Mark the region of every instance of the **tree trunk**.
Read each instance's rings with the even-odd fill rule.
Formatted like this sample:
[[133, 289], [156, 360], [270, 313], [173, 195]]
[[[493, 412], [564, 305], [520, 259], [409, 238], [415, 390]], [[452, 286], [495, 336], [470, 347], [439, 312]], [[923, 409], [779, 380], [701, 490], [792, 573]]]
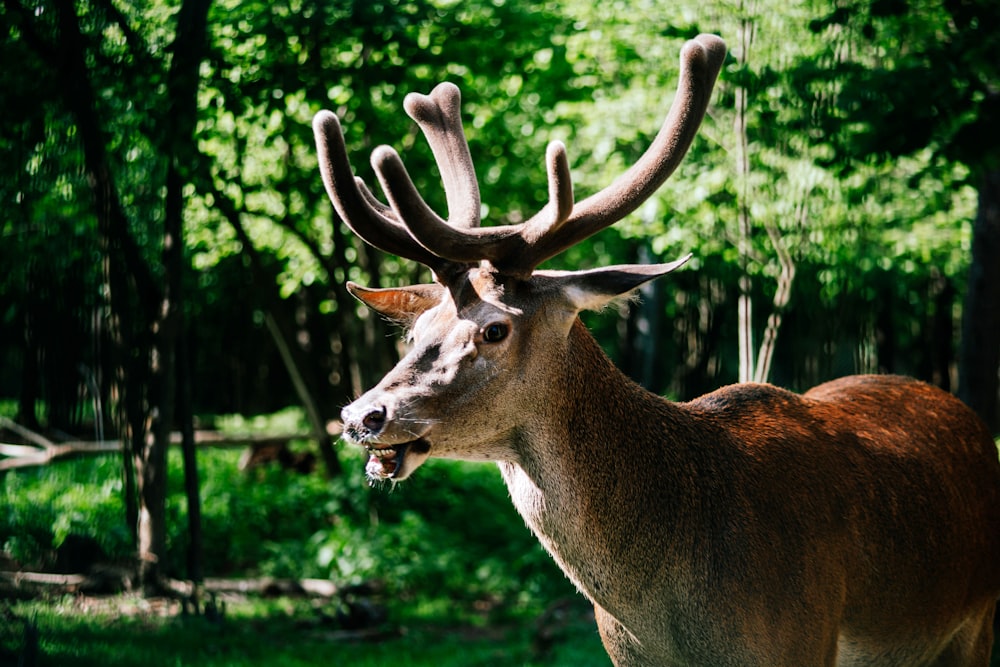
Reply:
[[[772, 304], [772, 310], [769, 316], [756, 361], [753, 376], [754, 381], [763, 383], [768, 381], [770, 374], [779, 331], [781, 326], [783, 316], [791, 298], [791, 292], [796, 273], [796, 267], [790, 252], [783, 245], [780, 232], [775, 221], [765, 221], [764, 226], [777, 256], [781, 267]], [[804, 194], [803, 199], [798, 206], [798, 220], [803, 224], [807, 209], [806, 202], [808, 194]]]
[[188, 180], [190, 165], [198, 154], [194, 140], [199, 69], [206, 43], [208, 0], [186, 0], [180, 8], [167, 87], [170, 103], [162, 148], [167, 160], [164, 230], [161, 259], [164, 271], [165, 283], [154, 329], [154, 347], [150, 358], [151, 368], [150, 401], [152, 424], [146, 446], [137, 459], [140, 500], [139, 530], [140, 582], [146, 594], [158, 594], [164, 574], [160, 562], [166, 553], [166, 516], [167, 452], [175, 419], [175, 407], [178, 394], [178, 340], [182, 334], [182, 291], [184, 267], [183, 217], [184, 207], [183, 189]]
[[897, 373], [896, 351], [898, 339], [893, 309], [895, 300], [893, 289], [889, 285], [885, 285], [881, 290], [881, 297], [876, 299], [874, 304], [877, 311], [874, 316], [872, 336], [874, 345], [874, 362], [870, 368], [862, 368], [863, 372], [884, 373]]
[[991, 170], [984, 175], [980, 184], [977, 216], [974, 221], [968, 287], [963, 309], [962, 334], [959, 367], [959, 397], [981, 416], [995, 435], [1000, 429], [998, 418], [998, 394], [1000, 390], [1000, 268], [1000, 170]]
[[278, 349], [308, 418], [329, 478], [339, 477], [342, 473], [342, 467], [333, 445], [333, 440], [326, 430], [326, 420], [314, 395], [300, 369], [302, 364], [296, 360], [302, 355], [295, 355], [278, 323], [269, 310], [265, 319], [267, 327]]
[[[183, 258], [182, 220], [184, 179], [181, 170], [192, 155], [199, 65], [205, 37], [208, 0], [188, 0], [180, 10], [169, 84], [171, 106], [162, 148], [168, 157], [163, 248], [165, 287], [161, 292], [131, 232], [107, 162], [105, 142], [87, 69], [88, 55], [74, 3], [70, 0], [56, 0], [60, 35], [55, 45], [66, 102], [75, 116], [84, 151], [85, 167], [92, 190], [105, 256], [105, 278], [111, 299], [112, 322], [109, 329], [116, 348], [116, 379], [124, 408], [122, 436], [126, 444], [125, 473], [128, 517], [136, 532], [141, 585], [148, 592], [156, 592], [166, 545], [166, 453], [176, 393], [175, 358], [179, 321], [180, 289]], [[131, 503], [133, 483], [138, 506]]]
[[121, 435], [125, 444], [124, 472], [126, 501], [126, 518], [131, 530], [135, 531], [143, 511], [138, 506], [138, 480], [133, 465], [135, 454], [143, 451], [147, 426], [145, 398], [148, 351], [147, 330], [140, 322], [150, 322], [159, 296], [148, 267], [128, 228], [128, 223], [107, 160], [105, 139], [97, 113], [97, 108], [87, 68], [88, 56], [73, 0], [56, 0], [54, 4], [58, 22], [58, 36], [51, 46], [67, 107], [73, 115], [83, 149], [85, 173], [93, 195], [103, 254], [103, 273], [110, 306], [109, 336], [112, 342], [116, 384], [120, 403], [117, 412]]
[[[752, 281], [749, 273], [751, 224], [749, 198], [749, 183], [750, 169], [747, 127], [748, 99], [749, 91], [743, 83], [737, 83], [735, 90], [735, 112], [734, 131], [736, 136], [735, 147], [736, 172], [738, 195], [738, 239], [741, 270], [738, 301], [739, 382], [750, 382], [755, 376], [752, 300]], [[741, 69], [746, 67], [754, 34], [754, 23], [746, 4], [741, 0], [738, 8], [742, 15], [737, 40], [739, 45], [733, 50]]]
[[952, 390], [952, 365], [954, 357], [955, 328], [953, 318], [953, 308], [955, 297], [955, 287], [948, 277], [933, 268], [928, 288], [928, 299], [933, 305], [933, 311], [926, 335], [928, 354], [924, 362], [921, 375], [935, 385], [947, 391]]
[[178, 415], [181, 431], [185, 490], [187, 505], [188, 529], [189, 542], [187, 552], [187, 576], [194, 583], [196, 592], [204, 579], [202, 563], [202, 532], [199, 475], [198, 470], [193, 418], [190, 347], [187, 336], [183, 335], [180, 340], [178, 350]]
[[[35, 305], [30, 298], [21, 311], [23, 339], [23, 348], [21, 380], [21, 386], [19, 396], [18, 420], [30, 428], [38, 428], [38, 421], [36, 408], [39, 392], [38, 380], [40, 373], [38, 361], [38, 349], [33, 322]], [[32, 294], [31, 283], [31, 270], [27, 272], [27, 292]]]

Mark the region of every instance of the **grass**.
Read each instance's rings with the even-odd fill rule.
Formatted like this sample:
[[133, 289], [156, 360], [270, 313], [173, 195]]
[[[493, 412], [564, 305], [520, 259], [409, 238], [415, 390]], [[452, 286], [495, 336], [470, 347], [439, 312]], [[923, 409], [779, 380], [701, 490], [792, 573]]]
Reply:
[[162, 609], [146, 601], [125, 597], [100, 600], [68, 597], [50, 603], [22, 602], [10, 608], [20, 617], [33, 619], [39, 630], [41, 653], [39, 667], [237, 667], [280, 664], [284, 667], [341, 665], [354, 667], [409, 666], [467, 667], [484, 666], [607, 666], [608, 662], [591, 619], [581, 616], [561, 629], [557, 642], [542, 654], [533, 644], [532, 622], [499, 626], [455, 625], [442, 620], [409, 619], [401, 625], [393, 624], [383, 638], [369, 641], [352, 640], [349, 635], [326, 626], [317, 612], [307, 601], [286, 599], [229, 602], [224, 619], [213, 621], [205, 618], [162, 613]]

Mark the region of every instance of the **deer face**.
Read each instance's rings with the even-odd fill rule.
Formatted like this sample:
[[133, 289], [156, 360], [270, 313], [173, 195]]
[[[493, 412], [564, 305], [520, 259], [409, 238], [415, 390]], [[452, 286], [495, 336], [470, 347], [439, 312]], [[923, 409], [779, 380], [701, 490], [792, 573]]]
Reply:
[[546, 155], [549, 203], [523, 224], [481, 227], [479, 187], [460, 117], [460, 93], [453, 84], [440, 84], [429, 95], [409, 94], [403, 108], [420, 126], [440, 167], [450, 218], [442, 219], [422, 200], [396, 151], [384, 145], [372, 152], [372, 163], [388, 202], [383, 204], [352, 172], [339, 122], [333, 112], [321, 111], [313, 120], [323, 184], [340, 218], [361, 238], [377, 248], [421, 263], [433, 270], [435, 284], [377, 291], [349, 285], [355, 295], [378, 312], [410, 325], [413, 348], [378, 385], [342, 410], [346, 439], [366, 447], [373, 453], [366, 470], [372, 478], [403, 479], [430, 456], [516, 460], [511, 443], [530, 415], [550, 396], [549, 385], [559, 381], [558, 369], [569, 362], [566, 339], [580, 310], [605, 306], [607, 301], [681, 265], [687, 258], [671, 264], [611, 267], [581, 272], [535, 271], [541, 263], [631, 213], [669, 177], [687, 151], [708, 105], [712, 87], [727, 52], [718, 37], [703, 35], [687, 43], [681, 53], [680, 85], [666, 120], [648, 150], [627, 172], [604, 190], [575, 203], [565, 147], [559, 142], [550, 143]]
[[508, 411], [504, 395], [510, 380], [512, 361], [527, 317], [522, 309], [513, 304], [507, 288], [487, 272], [471, 271], [451, 291], [438, 284], [383, 290], [367, 290], [351, 285], [352, 293], [374, 310], [391, 319], [408, 324], [411, 349], [380, 383], [341, 411], [346, 439], [367, 448], [371, 455], [366, 470], [369, 478], [403, 480], [431, 455], [472, 459], [503, 458], [507, 454], [497, 443], [503, 440], [503, 433], [513, 427], [509, 419], [496, 414]]
[[351, 292], [375, 311], [393, 320], [410, 324], [411, 350], [379, 384], [342, 410], [346, 440], [367, 448], [371, 456], [365, 469], [370, 479], [404, 480], [430, 456], [471, 460], [518, 460], [513, 444], [517, 431], [526, 428], [540, 407], [562, 392], [550, 385], [560, 382], [559, 368], [572, 361], [572, 352], [567, 346], [569, 330], [581, 309], [601, 309], [608, 301], [680, 266], [688, 258], [666, 265], [622, 266], [579, 272], [536, 272], [529, 279], [505, 278], [487, 264], [468, 271], [449, 288], [436, 284], [373, 291], [350, 284]]

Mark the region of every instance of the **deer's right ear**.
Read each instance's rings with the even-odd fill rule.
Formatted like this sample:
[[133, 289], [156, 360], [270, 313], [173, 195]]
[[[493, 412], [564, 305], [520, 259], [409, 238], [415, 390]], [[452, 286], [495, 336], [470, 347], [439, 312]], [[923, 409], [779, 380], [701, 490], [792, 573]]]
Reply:
[[[620, 265], [588, 270], [565, 272], [558, 280], [563, 292], [577, 311], [588, 310], [599, 310], [615, 299], [627, 295], [644, 283], [674, 271], [688, 261], [693, 255], [689, 254], [679, 260], [665, 264], [633, 265]], [[559, 272], [536, 272], [536, 274], [547, 273], [554, 276]]]
[[346, 286], [350, 293], [370, 308], [387, 318], [405, 325], [410, 325], [424, 312], [440, 303], [446, 288], [439, 284], [421, 284], [395, 288], [367, 288], [349, 281]]

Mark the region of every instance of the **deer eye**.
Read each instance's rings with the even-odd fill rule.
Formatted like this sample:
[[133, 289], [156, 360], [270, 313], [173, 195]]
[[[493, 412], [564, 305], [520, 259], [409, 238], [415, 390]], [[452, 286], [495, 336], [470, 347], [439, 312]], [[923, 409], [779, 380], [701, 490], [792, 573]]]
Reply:
[[490, 343], [496, 343], [502, 341], [508, 335], [509, 329], [507, 324], [500, 322], [496, 322], [486, 326], [482, 331], [483, 341]]

